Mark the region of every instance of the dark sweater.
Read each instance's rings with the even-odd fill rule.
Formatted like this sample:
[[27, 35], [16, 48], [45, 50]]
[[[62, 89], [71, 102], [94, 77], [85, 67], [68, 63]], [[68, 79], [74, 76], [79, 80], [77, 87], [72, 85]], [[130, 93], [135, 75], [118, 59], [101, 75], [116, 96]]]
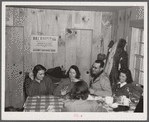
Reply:
[[141, 96], [141, 97], [138, 104], [137, 104], [136, 108], [134, 112], [143, 112], [143, 96]]
[[41, 95], [52, 95], [53, 93], [53, 86], [52, 81], [49, 77], [45, 76], [41, 82], [40, 80], [40, 83], [34, 80], [32, 80], [29, 82], [27, 82], [25, 88], [26, 86], [26, 92], [28, 96]]
[[65, 78], [61, 79], [61, 80], [59, 84], [54, 91], [53, 95], [54, 94], [56, 96], [61, 96], [61, 90], [68, 86], [67, 91], [68, 92], [70, 92], [73, 87], [75, 83], [76, 82], [71, 82], [69, 78]]
[[117, 83], [114, 87], [113, 85], [113, 94], [114, 92], [116, 96], [123, 96], [121, 95], [129, 96], [129, 92], [126, 90], [130, 88], [130, 84], [127, 84], [121, 87], [120, 86], [119, 88]]

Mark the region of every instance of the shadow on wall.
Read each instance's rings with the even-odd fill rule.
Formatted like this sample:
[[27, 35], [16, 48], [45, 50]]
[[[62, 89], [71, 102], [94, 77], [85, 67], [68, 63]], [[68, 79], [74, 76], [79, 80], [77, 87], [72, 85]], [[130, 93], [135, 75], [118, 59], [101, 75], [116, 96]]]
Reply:
[[17, 112], [15, 111], [22, 112], [23, 112], [24, 108], [15, 108], [11, 106], [10, 107], [6, 107], [5, 110], [5, 112], [11, 112], [9, 111], [13, 112]]

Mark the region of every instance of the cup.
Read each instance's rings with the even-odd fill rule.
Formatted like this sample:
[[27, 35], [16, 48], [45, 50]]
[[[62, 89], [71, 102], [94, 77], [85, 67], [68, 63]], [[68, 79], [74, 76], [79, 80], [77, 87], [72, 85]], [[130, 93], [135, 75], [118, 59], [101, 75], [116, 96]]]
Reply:
[[105, 98], [105, 102], [108, 104], [112, 104], [113, 102], [113, 97], [107, 96]]
[[130, 106], [129, 105], [130, 100], [128, 98], [124, 98], [123, 100], [123, 104], [126, 106]]

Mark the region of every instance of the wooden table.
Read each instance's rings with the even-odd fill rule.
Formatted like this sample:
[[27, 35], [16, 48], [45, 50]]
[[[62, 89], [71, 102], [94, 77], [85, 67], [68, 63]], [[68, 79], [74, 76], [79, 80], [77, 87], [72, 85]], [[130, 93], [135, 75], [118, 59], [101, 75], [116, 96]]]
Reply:
[[51, 107], [53, 108], [53, 110], [52, 112], [61, 112], [61, 110], [63, 107], [63, 99], [55, 96], [50, 95], [48, 96], [39, 96], [27, 97], [26, 101], [24, 105], [24, 112], [48, 112], [48, 109], [46, 108]]

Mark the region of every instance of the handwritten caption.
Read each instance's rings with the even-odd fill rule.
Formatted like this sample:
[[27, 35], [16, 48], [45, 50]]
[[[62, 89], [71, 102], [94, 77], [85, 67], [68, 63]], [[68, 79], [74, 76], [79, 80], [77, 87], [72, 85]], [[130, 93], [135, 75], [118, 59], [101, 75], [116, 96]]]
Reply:
[[74, 114], [74, 117], [82, 117], [82, 115], [76, 114]]

